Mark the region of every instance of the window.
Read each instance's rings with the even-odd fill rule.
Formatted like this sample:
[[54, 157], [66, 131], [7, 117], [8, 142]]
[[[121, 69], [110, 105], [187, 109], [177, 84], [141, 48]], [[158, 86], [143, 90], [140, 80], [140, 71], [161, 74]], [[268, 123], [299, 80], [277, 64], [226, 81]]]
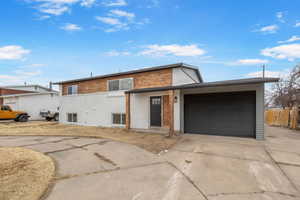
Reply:
[[117, 125], [125, 125], [126, 123], [126, 115], [123, 113], [113, 113], [112, 116], [112, 124]]
[[133, 88], [133, 79], [131, 78], [127, 78], [125, 79], [113, 80], [109, 80], [108, 83], [108, 90], [111, 91], [125, 90], [129, 90]]
[[69, 95], [76, 94], [77, 94], [78, 88], [78, 86], [76, 85], [70, 85], [72, 86], [68, 86], [67, 94]]
[[77, 113], [67, 113], [67, 121], [70, 122], [77, 122]]
[[6, 111], [11, 111], [11, 108], [9, 106], [5, 106], [5, 105], [1, 107], [1, 110]]

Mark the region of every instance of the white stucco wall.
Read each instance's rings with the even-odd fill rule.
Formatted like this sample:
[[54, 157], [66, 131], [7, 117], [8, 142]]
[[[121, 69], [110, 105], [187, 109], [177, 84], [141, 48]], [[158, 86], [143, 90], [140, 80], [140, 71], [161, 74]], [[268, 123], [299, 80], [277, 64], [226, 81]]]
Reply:
[[5, 97], [4, 100], [4, 105], [8, 105], [14, 110], [18, 110], [27, 112], [30, 116], [29, 120], [42, 120], [44, 119], [40, 116], [40, 112], [43, 110], [49, 111], [56, 112], [58, 107], [59, 107], [59, 98], [58, 94], [38, 94], [36, 95], [30, 95], [14, 97]]
[[200, 81], [195, 71], [195, 70], [184, 68], [173, 68], [172, 73], [172, 85], [177, 85], [188, 84], [195, 83]]
[[125, 101], [125, 97], [124, 92], [102, 92], [90, 94], [81, 94], [66, 96], [61, 96], [60, 103], [60, 122], [67, 124], [75, 124], [73, 123], [67, 122], [67, 113], [77, 113], [78, 122], [76, 124], [80, 125], [93, 126], [100, 126], [109, 127], [113, 126], [112, 121], [112, 113], [126, 113]]
[[29, 85], [27, 86], [23, 85], [25, 86], [17, 86], [7, 87], [10, 89], [23, 90], [27, 91], [40, 92], [49, 92], [49, 90], [47, 90], [41, 87], [37, 86], [33, 86]]
[[[153, 96], [159, 96], [168, 95], [168, 91], [164, 91], [160, 92], [155, 92], [143, 93], [131, 94], [131, 103], [130, 107], [131, 111], [131, 128], [136, 129], [149, 129], [150, 127], [150, 97]], [[176, 131], [180, 131], [180, 91], [175, 91], [175, 95], [177, 95], [178, 99], [176, 103], [174, 103], [174, 130]], [[163, 112], [162, 110], [162, 114], [163, 116]], [[162, 119], [163, 121], [163, 117], [162, 115]]]

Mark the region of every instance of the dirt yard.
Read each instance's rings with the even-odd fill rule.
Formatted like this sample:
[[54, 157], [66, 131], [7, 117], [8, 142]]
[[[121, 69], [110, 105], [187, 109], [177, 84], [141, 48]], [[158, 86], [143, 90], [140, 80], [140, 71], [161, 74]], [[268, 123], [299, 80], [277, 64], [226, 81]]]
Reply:
[[43, 194], [48, 187], [54, 175], [55, 171], [55, 166], [51, 158], [41, 153], [33, 151], [28, 149], [18, 148], [0, 148], [0, 199], [3, 200], [38, 200]]
[[176, 136], [172, 138], [168, 138], [164, 135], [155, 133], [142, 133], [138, 132], [130, 131], [120, 128], [113, 128], [93, 127], [70, 125], [64, 125], [52, 122], [29, 122], [25, 123], [5, 122], [0, 122], [0, 135], [4, 136], [15, 135], [32, 135], [42, 136], [80, 136], [84, 137], [105, 138], [127, 143], [135, 145], [154, 153], [158, 153], [168, 149], [174, 145], [180, 140], [180, 136]]

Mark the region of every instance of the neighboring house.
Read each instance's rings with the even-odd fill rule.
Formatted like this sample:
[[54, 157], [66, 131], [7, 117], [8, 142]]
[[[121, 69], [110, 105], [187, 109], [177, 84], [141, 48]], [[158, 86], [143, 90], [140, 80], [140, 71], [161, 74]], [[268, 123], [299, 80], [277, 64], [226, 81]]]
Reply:
[[7, 95], [18, 94], [27, 93], [31, 93], [30, 91], [20, 90], [13, 89], [9, 89], [5, 87], [0, 87], [0, 105], [3, 105], [3, 100], [2, 96]]
[[156, 131], [168, 131], [171, 135], [175, 132], [186, 133], [197, 133], [204, 134], [249, 137], [260, 139], [264, 139], [264, 83], [269, 82], [277, 82], [278, 78], [256, 78], [235, 80], [204, 83], [199, 71], [196, 67], [181, 63], [176, 64], [167, 65], [93, 77], [60, 82], [56, 83], [60, 86], [60, 123], [111, 127], [117, 126], [132, 129]]
[[[29, 120], [43, 120], [39, 112], [45, 112], [49, 111], [54, 112], [58, 112], [59, 104], [59, 93], [49, 88], [37, 85], [21, 85], [19, 86], [6, 86], [1, 88], [6, 91], [6, 92], [1, 95], [3, 105], [8, 105], [14, 110], [18, 110], [22, 111], [27, 112], [30, 116]], [[23, 90], [16, 90], [21, 89]]]

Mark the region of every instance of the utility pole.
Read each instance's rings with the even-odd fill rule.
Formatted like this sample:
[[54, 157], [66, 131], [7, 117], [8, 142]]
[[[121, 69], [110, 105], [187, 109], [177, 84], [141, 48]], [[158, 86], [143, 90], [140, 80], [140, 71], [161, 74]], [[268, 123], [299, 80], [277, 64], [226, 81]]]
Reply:
[[263, 67], [263, 80], [265, 77], [265, 64], [261, 67]]

